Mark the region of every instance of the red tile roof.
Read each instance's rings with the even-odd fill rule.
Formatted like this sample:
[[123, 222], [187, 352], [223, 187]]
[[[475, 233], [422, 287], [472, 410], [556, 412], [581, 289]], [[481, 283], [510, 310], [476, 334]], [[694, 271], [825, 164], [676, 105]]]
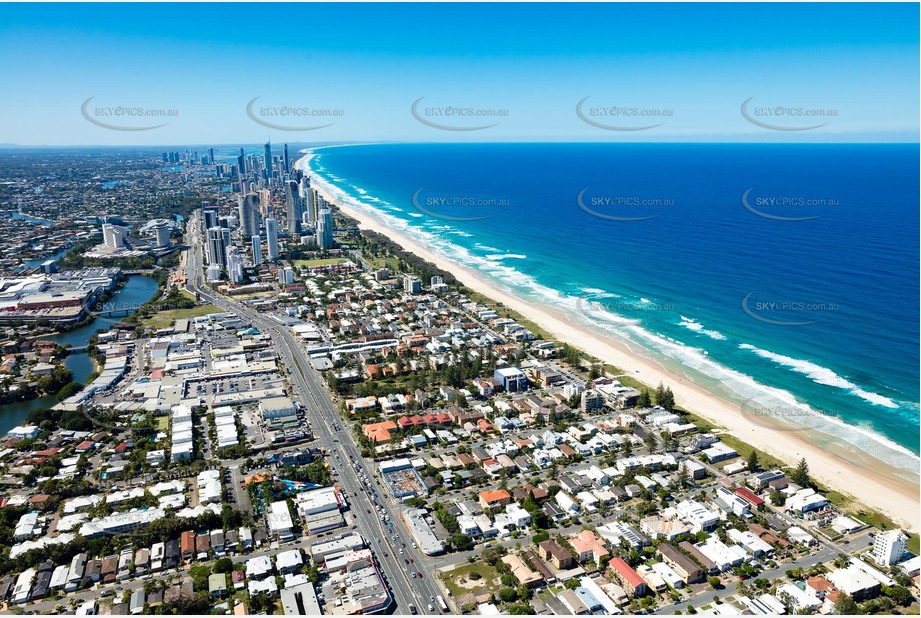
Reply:
[[645, 582], [634, 569], [629, 566], [622, 558], [615, 557], [610, 560], [609, 565], [612, 568], [626, 581], [634, 588], [636, 588], [646, 584]]
[[484, 503], [489, 504], [503, 500], [507, 500], [511, 498], [509, 492], [503, 489], [491, 490], [484, 491], [479, 494], [479, 497]]

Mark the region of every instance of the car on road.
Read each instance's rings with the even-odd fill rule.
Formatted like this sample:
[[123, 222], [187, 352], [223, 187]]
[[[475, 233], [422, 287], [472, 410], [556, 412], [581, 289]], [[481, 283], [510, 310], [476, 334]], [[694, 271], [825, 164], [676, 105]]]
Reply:
[[414, 615], [417, 614], [417, 611], [415, 606], [411, 604], [409, 606], [410, 613]]

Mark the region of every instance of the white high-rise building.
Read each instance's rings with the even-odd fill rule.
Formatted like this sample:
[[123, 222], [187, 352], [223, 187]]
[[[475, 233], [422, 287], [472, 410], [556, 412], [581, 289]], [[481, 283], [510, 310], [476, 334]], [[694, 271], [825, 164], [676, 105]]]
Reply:
[[317, 229], [316, 234], [318, 247], [322, 250], [333, 248], [333, 219], [331, 210], [324, 208], [318, 212]]
[[279, 283], [283, 284], [289, 284], [294, 283], [294, 270], [290, 267], [286, 267], [278, 270], [278, 277]]
[[266, 238], [268, 259], [273, 260], [279, 258], [278, 235], [278, 229], [277, 220], [274, 218], [266, 218], [264, 221]]
[[152, 227], [155, 237], [155, 247], [167, 247], [170, 243], [170, 229], [168, 225], [162, 223]]
[[411, 294], [416, 294], [421, 293], [422, 289], [422, 283], [420, 279], [414, 276], [408, 275], [404, 277], [404, 292]]
[[226, 251], [226, 258], [227, 270], [230, 280], [234, 283], [241, 283], [243, 280], [243, 261], [238, 249], [234, 246], [229, 246]]
[[124, 240], [127, 234], [125, 228], [107, 223], [102, 225], [103, 238], [105, 246], [110, 249], [115, 249], [125, 247]]
[[306, 224], [311, 226], [315, 225], [317, 219], [318, 203], [322, 198], [318, 195], [316, 190], [311, 188], [308, 186], [306, 190], [307, 196], [306, 195], [305, 212], [307, 217]]
[[900, 530], [890, 530], [885, 532], [878, 532], [875, 538], [873, 546], [872, 555], [874, 562], [881, 566], [889, 566], [901, 561], [906, 549], [906, 536], [902, 534]]
[[253, 260], [253, 265], [258, 266], [262, 264], [263, 260], [262, 255], [261, 244], [261, 240], [260, 236], [256, 235], [251, 237]]
[[206, 272], [206, 277], [208, 282], [215, 282], [220, 280], [222, 269], [220, 265], [216, 263], [212, 263], [207, 267]]

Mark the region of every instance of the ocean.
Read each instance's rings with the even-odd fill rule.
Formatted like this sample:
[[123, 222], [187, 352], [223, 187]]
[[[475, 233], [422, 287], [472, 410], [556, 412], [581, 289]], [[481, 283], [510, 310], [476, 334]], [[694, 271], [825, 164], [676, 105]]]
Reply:
[[917, 474], [919, 467], [919, 250], [918, 145], [736, 144], [552, 144], [389, 144], [315, 148], [305, 161], [312, 175], [335, 187], [336, 198], [372, 213], [446, 257], [474, 268], [517, 297], [564, 311], [584, 325], [612, 337], [739, 405], [742, 413], [783, 421], [790, 429], [813, 427], [842, 444]]

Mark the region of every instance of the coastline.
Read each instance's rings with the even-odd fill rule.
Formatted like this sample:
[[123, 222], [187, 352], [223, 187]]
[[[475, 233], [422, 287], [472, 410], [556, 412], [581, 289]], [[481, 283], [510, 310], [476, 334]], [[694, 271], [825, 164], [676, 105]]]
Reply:
[[[671, 387], [679, 406], [717, 425], [727, 433], [792, 466], [803, 456], [808, 461], [811, 476], [828, 487], [852, 497], [855, 501], [882, 512], [906, 530], [917, 532], [919, 527], [919, 484], [901, 476], [904, 472], [869, 455], [830, 441], [828, 436], [811, 430], [794, 431], [762, 418], [756, 422], [741, 412], [739, 406], [712, 393], [676, 372], [630, 350], [620, 342], [593, 331], [577, 323], [559, 309], [525, 301], [501, 289], [481, 273], [433, 252], [417, 240], [392, 228], [373, 214], [341, 202], [324, 181], [313, 185], [328, 201], [359, 222], [360, 227], [386, 235], [405, 249], [451, 273], [464, 285], [508, 307], [544, 329], [549, 336], [572, 345], [605, 362], [629, 371], [631, 377], [651, 387], [661, 383]], [[297, 163], [308, 169], [311, 152]]]

